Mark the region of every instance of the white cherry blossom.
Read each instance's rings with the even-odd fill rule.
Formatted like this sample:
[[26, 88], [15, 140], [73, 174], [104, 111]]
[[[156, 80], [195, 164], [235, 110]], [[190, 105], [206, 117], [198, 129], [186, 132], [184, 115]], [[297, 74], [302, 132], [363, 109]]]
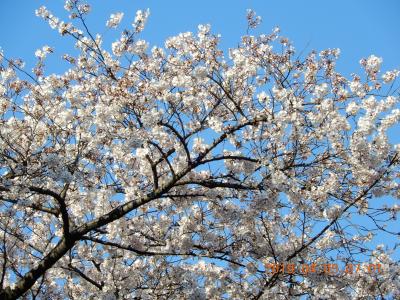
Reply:
[[[400, 210], [399, 169], [400, 147], [393, 135], [400, 123], [397, 70], [387, 71], [378, 77], [383, 60], [373, 54], [360, 62], [367, 74], [347, 78], [335, 68], [340, 50], [328, 49], [302, 56], [277, 29], [258, 35], [251, 30], [261, 25], [261, 19], [251, 10], [247, 12], [248, 31], [227, 51], [209, 25], [199, 25], [196, 32], [183, 32], [167, 39], [163, 45], [154, 45], [141, 34], [149, 16], [149, 10], [138, 10], [131, 28], [123, 29], [121, 34], [109, 31], [111, 43], [106, 45], [101, 35], [90, 31], [90, 6], [80, 0], [67, 0], [64, 5], [71, 22], [64, 21], [42, 6], [35, 13], [75, 46], [74, 52], [62, 54], [68, 66], [57, 74], [48, 74], [44, 58], [54, 50], [47, 45], [34, 53], [38, 58], [31, 74], [23, 68], [23, 61], [8, 59], [7, 53], [0, 52], [0, 256], [1, 299], [250, 299], [295, 299], [299, 298], [362, 299], [399, 298], [399, 266], [388, 238], [383, 245], [375, 246], [381, 233], [395, 237], [399, 235], [396, 223]], [[362, 272], [329, 276], [322, 271], [270, 274], [267, 269], [270, 264], [326, 264], [332, 261], [359, 265], [381, 264], [382, 273], [370, 274]], [[105, 26], [115, 29], [124, 17], [122, 12], [111, 15]]]

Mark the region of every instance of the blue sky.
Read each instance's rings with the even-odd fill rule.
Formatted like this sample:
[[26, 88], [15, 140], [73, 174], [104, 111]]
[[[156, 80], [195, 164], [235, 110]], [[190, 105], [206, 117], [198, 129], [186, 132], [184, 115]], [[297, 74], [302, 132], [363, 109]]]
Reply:
[[[98, 0], [89, 2], [93, 5], [93, 12], [88, 19], [88, 24], [94, 33], [104, 34], [106, 44], [116, 39], [121, 31], [106, 29], [105, 23], [111, 13], [121, 11], [125, 13], [122, 25], [129, 26], [134, 18], [136, 10], [150, 8], [151, 15], [142, 37], [152, 45], [163, 45], [163, 41], [168, 37], [186, 31], [195, 31], [198, 24], [211, 23], [213, 32], [222, 34], [222, 45], [225, 50], [236, 45], [246, 30], [245, 9], [252, 8], [263, 18], [263, 22], [257, 32], [270, 32], [274, 26], [279, 26], [283, 35], [292, 40], [296, 49], [308, 52], [314, 49], [318, 51], [328, 48], [341, 48], [341, 57], [338, 63], [338, 68], [349, 79], [351, 72], [360, 73], [359, 59], [374, 54], [384, 58], [383, 69], [400, 68], [400, 0], [338, 0], [334, 1], [300, 0], [275, 1], [265, 0], [242, 1], [228, 0], [212, 0], [195, 1], [171, 0], [167, 1], [157, 0], [142, 1], [136, 0]], [[55, 53], [49, 60], [49, 71], [54, 72], [61, 72], [64, 66], [59, 57], [74, 45], [72, 39], [59, 37], [58, 32], [50, 29], [48, 24], [34, 15], [34, 10], [44, 4], [57, 16], [65, 17], [62, 0], [0, 0], [0, 46], [7, 57], [20, 58], [26, 61], [29, 68], [35, 63], [34, 51], [44, 45], [55, 47]], [[396, 132], [391, 137], [395, 138]]]
[[[166, 37], [182, 32], [196, 30], [198, 24], [211, 23], [214, 32], [222, 34], [223, 47], [235, 46], [246, 29], [245, 13], [247, 8], [252, 8], [264, 19], [259, 31], [270, 32], [275, 25], [280, 26], [283, 34], [293, 41], [297, 50], [321, 50], [327, 48], [341, 48], [342, 52], [338, 67], [347, 77], [351, 73], [360, 71], [358, 62], [360, 58], [373, 54], [384, 58], [383, 69], [400, 68], [400, 2], [396, 0], [345, 0], [329, 1], [307, 0], [303, 1], [293, 0], [280, 1], [260, 0], [247, 1], [219, 0], [188, 1], [178, 0], [161, 1], [119, 0], [90, 1], [93, 6], [93, 13], [89, 18], [88, 22], [93, 31], [103, 33], [111, 41], [117, 37], [117, 32], [106, 30], [104, 25], [111, 12], [125, 11], [124, 24], [129, 27], [137, 9], [150, 8], [151, 15], [143, 37], [152, 44], [162, 45]], [[47, 24], [34, 15], [34, 10], [41, 5], [45, 5], [57, 15], [63, 16], [63, 1], [45, 0], [0, 0], [0, 45], [8, 57], [20, 57], [27, 61], [27, 66], [32, 62], [34, 51], [46, 44], [56, 47], [54, 59], [58, 58], [66, 47], [72, 44], [70, 40], [59, 37], [57, 32], [50, 29]], [[50, 70], [57, 71], [56, 67], [52, 65]]]

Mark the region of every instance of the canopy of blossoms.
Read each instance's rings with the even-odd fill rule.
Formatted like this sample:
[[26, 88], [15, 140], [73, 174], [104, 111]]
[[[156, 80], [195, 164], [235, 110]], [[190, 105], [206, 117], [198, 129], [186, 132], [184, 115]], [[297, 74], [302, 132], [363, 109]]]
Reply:
[[[132, 23], [109, 48], [102, 45], [102, 36], [90, 32], [85, 21], [90, 11], [90, 5], [71, 0], [64, 3], [71, 19], [65, 23], [42, 6], [35, 12], [52, 27], [75, 44], [76, 52], [62, 56], [71, 65], [64, 73], [47, 75], [45, 71], [46, 57], [54, 51], [48, 45], [36, 51], [37, 63], [32, 73], [25, 71], [22, 61], [9, 59], [4, 52], [0, 57], [0, 299], [13, 299], [22, 296], [33, 299], [291, 299], [307, 296], [322, 299], [372, 299], [389, 296], [400, 297], [399, 265], [384, 244], [376, 247], [370, 243], [380, 233], [399, 235], [395, 228], [389, 226], [399, 212], [399, 146], [390, 141], [387, 131], [399, 124], [400, 114], [396, 81], [399, 71], [380, 72], [382, 59], [373, 55], [360, 61], [364, 73], [346, 78], [335, 70], [339, 49], [330, 49], [300, 57], [287, 38], [281, 37], [277, 28], [272, 33], [254, 36], [249, 33], [261, 22], [252, 10], [247, 14], [249, 30], [237, 46], [225, 51], [219, 47], [220, 36], [212, 33], [209, 25], [200, 25], [197, 32], [186, 32], [167, 39], [162, 47], [152, 46], [140, 37], [149, 15], [149, 10], [138, 11]], [[380, 272], [343, 272], [329, 274], [319, 269], [304, 275], [298, 267], [292, 272], [271, 272], [270, 264], [325, 264], [338, 261], [363, 267], [370, 264], [382, 266]], [[105, 25], [114, 31], [119, 25], [124, 13], [113, 13]], [[360, 217], [369, 220], [370, 227], [360, 224]], [[394, 201], [381, 201], [383, 196]]]

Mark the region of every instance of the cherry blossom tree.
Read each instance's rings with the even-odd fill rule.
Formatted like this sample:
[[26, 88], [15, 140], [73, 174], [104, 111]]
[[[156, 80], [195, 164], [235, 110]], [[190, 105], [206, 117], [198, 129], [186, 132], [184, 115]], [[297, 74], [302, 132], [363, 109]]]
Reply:
[[[373, 55], [361, 60], [362, 74], [346, 78], [336, 71], [335, 63], [340, 53], [336, 48], [297, 56], [292, 44], [275, 29], [270, 34], [250, 35], [261, 20], [253, 11], [248, 11], [248, 31], [236, 47], [223, 51], [219, 45], [221, 36], [212, 33], [209, 25], [200, 25], [197, 32], [186, 32], [167, 39], [163, 47], [152, 46], [140, 37], [149, 15], [149, 10], [138, 11], [130, 29], [125, 29], [111, 47], [103, 46], [101, 36], [89, 31], [86, 21], [90, 6], [77, 0], [69, 0], [64, 4], [71, 21], [63, 22], [42, 6], [35, 12], [63, 36], [74, 41], [77, 51], [62, 57], [71, 65], [64, 73], [47, 75], [45, 71], [46, 57], [54, 51], [48, 45], [36, 51], [37, 63], [32, 73], [25, 70], [23, 62], [1, 53], [0, 92], [0, 267], [1, 299], [187, 299], [294, 299], [302, 297], [325, 299], [375, 299], [400, 296], [400, 268], [388, 246], [372, 243], [378, 234], [399, 235], [396, 229], [387, 225], [394, 222], [399, 211], [399, 165], [400, 147], [391, 141], [388, 131], [400, 122], [399, 100], [396, 82], [399, 71], [380, 72], [382, 59]], [[319, 266], [336, 261], [364, 268], [367, 264], [379, 265], [379, 272], [340, 272], [329, 275], [320, 267], [305, 274], [298, 266], [311, 263]], [[113, 13], [105, 24], [113, 32], [119, 25], [124, 13]], [[294, 263], [296, 269], [273, 272], [271, 265], [287, 266]]]

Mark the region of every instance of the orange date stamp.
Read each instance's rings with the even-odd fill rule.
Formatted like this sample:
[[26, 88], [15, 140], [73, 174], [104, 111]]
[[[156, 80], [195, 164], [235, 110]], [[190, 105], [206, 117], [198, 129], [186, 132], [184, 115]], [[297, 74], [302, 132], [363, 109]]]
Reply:
[[315, 273], [321, 274], [322, 273], [328, 275], [353, 274], [364, 272], [371, 274], [382, 274], [382, 265], [379, 263], [373, 264], [373, 263], [361, 265], [362, 264], [345, 264], [342, 266], [336, 263], [325, 263], [321, 264], [311, 263], [310, 264], [304, 263], [300, 264], [292, 263], [267, 263], [265, 265], [267, 273], [273, 275], [280, 273], [283, 274], [294, 274], [307, 275]]

